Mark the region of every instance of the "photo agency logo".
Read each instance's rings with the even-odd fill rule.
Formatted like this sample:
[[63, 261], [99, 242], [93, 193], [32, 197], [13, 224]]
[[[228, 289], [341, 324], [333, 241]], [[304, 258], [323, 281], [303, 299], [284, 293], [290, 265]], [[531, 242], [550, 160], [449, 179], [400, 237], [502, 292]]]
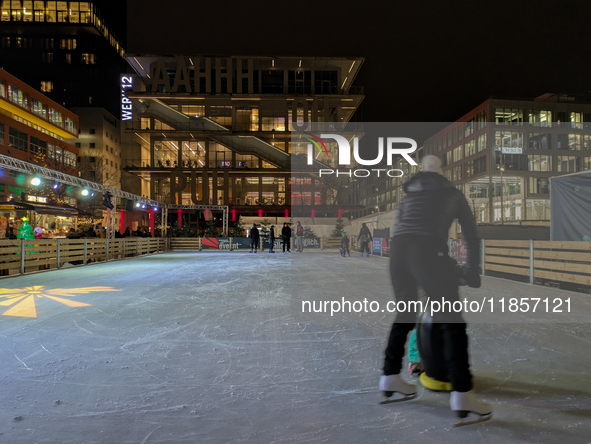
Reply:
[[[329, 152], [323, 140], [329, 140], [337, 143], [338, 151], [338, 168], [319, 168], [318, 173], [320, 177], [332, 175], [336, 177], [344, 176], [361, 178], [373, 175], [380, 177], [386, 176], [393, 178], [402, 176], [404, 170], [393, 168], [381, 168], [375, 166], [383, 165], [385, 156], [387, 167], [394, 165], [395, 156], [400, 156], [411, 165], [417, 166], [416, 162], [410, 155], [417, 150], [417, 142], [413, 139], [405, 137], [378, 137], [377, 144], [377, 156], [372, 159], [365, 159], [361, 157], [359, 140], [357, 136], [352, 137], [352, 148], [350, 141], [343, 135], [332, 133], [322, 133], [317, 136], [309, 132], [304, 132], [301, 137], [308, 140], [307, 149], [307, 165], [312, 166], [315, 160], [324, 164], [322, 157], [325, 155], [328, 161], [330, 157]], [[372, 167], [374, 168], [352, 168], [351, 152], [356, 166]], [[318, 152], [314, 156], [315, 148]], [[348, 169], [339, 167], [349, 167]]]

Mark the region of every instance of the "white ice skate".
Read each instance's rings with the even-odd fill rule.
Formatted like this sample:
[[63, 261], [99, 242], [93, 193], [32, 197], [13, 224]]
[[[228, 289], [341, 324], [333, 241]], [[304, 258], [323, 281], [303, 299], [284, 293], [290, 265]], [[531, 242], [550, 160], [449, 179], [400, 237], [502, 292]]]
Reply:
[[417, 392], [416, 386], [406, 383], [401, 377], [399, 373], [395, 375], [382, 375], [379, 382], [379, 389], [383, 391], [384, 395], [388, 398], [392, 397], [394, 393], [399, 393], [404, 396], [401, 398], [390, 400], [390, 399], [380, 402], [384, 404], [392, 402], [396, 402], [414, 398]]
[[[487, 421], [492, 417], [492, 409], [491, 405], [484, 403], [478, 401], [473, 391], [463, 392], [452, 391], [450, 398], [450, 407], [462, 420], [453, 426], [457, 427], [474, 424]], [[478, 418], [471, 420], [464, 420], [471, 413], [478, 415]]]

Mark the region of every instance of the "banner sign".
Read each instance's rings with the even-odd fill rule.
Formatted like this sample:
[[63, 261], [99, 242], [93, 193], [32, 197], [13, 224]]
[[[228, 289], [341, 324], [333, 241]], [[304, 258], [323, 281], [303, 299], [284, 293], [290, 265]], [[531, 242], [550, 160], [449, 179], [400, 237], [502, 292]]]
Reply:
[[462, 239], [451, 239], [451, 252], [452, 256], [458, 263], [458, 264], [463, 266], [466, 265], [467, 259], [467, 255], [465, 246]]

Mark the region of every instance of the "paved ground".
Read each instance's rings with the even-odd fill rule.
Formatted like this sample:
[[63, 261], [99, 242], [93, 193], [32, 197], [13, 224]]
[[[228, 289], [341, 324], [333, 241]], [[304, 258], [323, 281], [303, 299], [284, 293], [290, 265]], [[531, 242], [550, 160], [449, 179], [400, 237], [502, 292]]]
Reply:
[[591, 442], [590, 326], [580, 321], [591, 319], [590, 296], [489, 278], [479, 290], [463, 291], [469, 298], [499, 296], [571, 298], [574, 314], [533, 323], [524, 317], [489, 317], [470, 326], [471, 355], [479, 397], [494, 405], [494, 418], [487, 423], [455, 429], [447, 395], [421, 390], [416, 400], [382, 406], [378, 385], [384, 341], [394, 315], [386, 313], [327, 314], [301, 312], [301, 301], [307, 298], [390, 301], [391, 293], [385, 258], [340, 258], [333, 253], [288, 255], [178, 252], [0, 280], [0, 400], [0, 443], [8, 443], [304, 443], [444, 443]]

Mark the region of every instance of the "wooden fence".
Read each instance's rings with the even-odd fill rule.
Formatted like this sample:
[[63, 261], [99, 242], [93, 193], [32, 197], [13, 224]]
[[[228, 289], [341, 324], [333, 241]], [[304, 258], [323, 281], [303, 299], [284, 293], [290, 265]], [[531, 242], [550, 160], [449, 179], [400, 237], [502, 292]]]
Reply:
[[489, 271], [519, 276], [524, 279], [528, 279], [531, 284], [552, 282], [561, 283], [567, 283], [587, 287], [591, 286], [591, 242], [536, 241], [532, 240], [520, 241], [498, 240], [484, 240], [482, 248], [482, 262], [484, 275]]
[[170, 250], [170, 239], [164, 238], [133, 238], [113, 239], [90, 238], [86, 239], [64, 239], [0, 240], [0, 276], [13, 275], [48, 269], [58, 269], [69, 263], [73, 265], [85, 265], [89, 263], [103, 262], [156, 253]]

